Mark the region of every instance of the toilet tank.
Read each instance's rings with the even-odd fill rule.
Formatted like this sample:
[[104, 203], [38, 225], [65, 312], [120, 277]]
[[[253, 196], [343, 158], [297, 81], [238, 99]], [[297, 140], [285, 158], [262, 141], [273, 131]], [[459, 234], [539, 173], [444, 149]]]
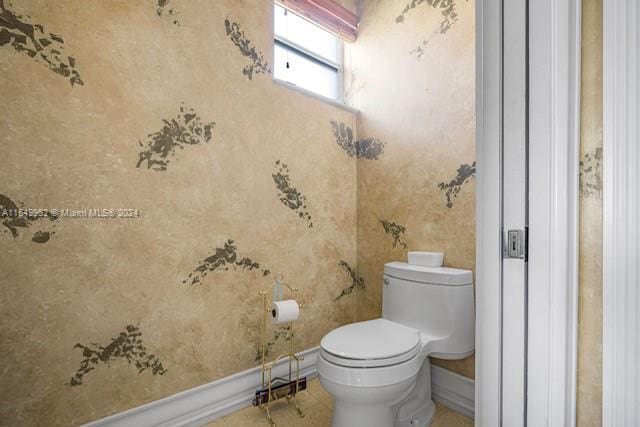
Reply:
[[474, 295], [471, 271], [445, 267], [428, 267], [413, 265], [401, 262], [385, 263], [383, 282], [383, 318], [417, 329], [436, 342], [433, 356], [443, 358], [453, 359], [465, 357], [474, 350]]

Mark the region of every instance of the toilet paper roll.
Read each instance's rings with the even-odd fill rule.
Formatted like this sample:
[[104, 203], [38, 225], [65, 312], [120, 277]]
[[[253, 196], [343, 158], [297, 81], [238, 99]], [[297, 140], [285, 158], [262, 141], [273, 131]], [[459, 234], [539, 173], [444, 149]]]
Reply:
[[293, 321], [297, 320], [299, 315], [299, 307], [298, 303], [294, 300], [290, 299], [290, 300], [277, 301], [272, 303], [271, 308], [271, 317], [272, 323], [276, 324]]

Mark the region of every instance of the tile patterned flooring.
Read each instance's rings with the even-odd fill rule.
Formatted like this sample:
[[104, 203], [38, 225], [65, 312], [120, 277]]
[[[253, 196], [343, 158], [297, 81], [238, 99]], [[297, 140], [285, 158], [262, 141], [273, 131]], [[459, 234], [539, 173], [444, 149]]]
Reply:
[[[333, 405], [333, 399], [323, 388], [317, 378], [309, 381], [307, 390], [299, 393], [298, 401], [305, 414], [304, 419], [298, 416], [293, 403], [279, 402], [273, 405], [271, 412], [272, 416], [278, 427], [303, 427], [307, 426], [322, 427], [329, 427], [331, 423], [331, 416]], [[270, 427], [265, 414], [261, 409], [254, 407], [248, 407], [207, 425], [207, 427]], [[439, 404], [436, 404], [436, 414], [430, 427], [472, 427], [474, 421]]]

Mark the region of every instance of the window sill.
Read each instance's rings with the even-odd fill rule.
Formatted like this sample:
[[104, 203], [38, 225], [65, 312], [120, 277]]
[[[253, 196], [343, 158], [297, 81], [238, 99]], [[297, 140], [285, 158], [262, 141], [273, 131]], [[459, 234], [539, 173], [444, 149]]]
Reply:
[[276, 84], [300, 93], [320, 101], [326, 103], [357, 115], [360, 111], [337, 100], [330, 98], [324, 96], [300, 87], [286, 81], [275, 78], [273, 80], [274, 84]]

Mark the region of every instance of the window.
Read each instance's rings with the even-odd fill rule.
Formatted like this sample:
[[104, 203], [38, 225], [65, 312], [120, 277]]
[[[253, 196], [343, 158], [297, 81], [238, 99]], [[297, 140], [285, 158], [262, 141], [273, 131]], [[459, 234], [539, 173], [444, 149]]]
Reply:
[[275, 4], [274, 35], [274, 78], [281, 80], [331, 99], [341, 100], [342, 96], [341, 78], [342, 70], [342, 40], [333, 34], [314, 24], [280, 5]]

